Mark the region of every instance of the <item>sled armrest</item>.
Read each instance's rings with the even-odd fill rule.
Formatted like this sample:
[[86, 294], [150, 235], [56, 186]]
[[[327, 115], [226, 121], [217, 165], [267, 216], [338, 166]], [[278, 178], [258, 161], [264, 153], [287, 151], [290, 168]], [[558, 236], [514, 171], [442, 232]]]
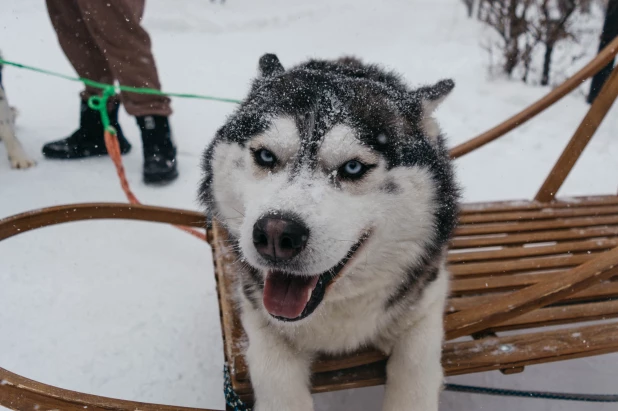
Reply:
[[618, 38], [616, 38], [603, 49], [598, 55], [579, 71], [539, 100], [505, 121], [478, 136], [458, 145], [450, 150], [450, 154], [452, 158], [458, 158], [479, 148], [497, 139], [531, 119], [561, 99], [566, 95], [576, 88], [580, 86], [582, 82], [596, 74], [602, 68], [612, 61], [618, 53]]
[[16, 410], [33, 410], [37, 409], [71, 411], [83, 411], [87, 409], [91, 411], [124, 411], [129, 410], [152, 411], [217, 411], [213, 410], [153, 404], [110, 398], [82, 393], [64, 389], [41, 383], [21, 376], [0, 368], [0, 405]]
[[64, 223], [87, 220], [108, 219], [120, 219], [163, 223], [200, 228], [206, 228], [206, 221], [203, 213], [187, 210], [153, 206], [122, 203], [77, 203], [45, 208], [26, 212], [0, 220], [0, 241], [31, 230]]

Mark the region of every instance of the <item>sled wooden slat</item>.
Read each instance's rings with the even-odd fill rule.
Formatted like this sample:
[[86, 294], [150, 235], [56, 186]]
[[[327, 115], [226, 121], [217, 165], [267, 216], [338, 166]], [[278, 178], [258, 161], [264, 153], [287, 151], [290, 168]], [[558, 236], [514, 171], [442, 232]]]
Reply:
[[613, 300], [603, 302], [567, 305], [538, 309], [491, 327], [490, 330], [494, 332], [546, 327], [556, 325], [568, 324], [576, 322], [583, 322], [612, 319], [618, 317], [618, 301]]
[[610, 227], [599, 227], [559, 230], [551, 230], [531, 233], [513, 234], [504, 234], [489, 236], [463, 237], [456, 237], [451, 242], [451, 248], [455, 249], [479, 247], [483, 247], [513, 245], [518, 245], [556, 241], [598, 238], [618, 236], [618, 226], [612, 226]]
[[500, 223], [513, 222], [536, 221], [560, 218], [597, 216], [606, 215], [618, 215], [618, 206], [608, 205], [610, 206], [597, 206], [573, 208], [548, 208], [537, 210], [532, 210], [509, 212], [501, 212], [491, 213], [491, 212], [471, 214], [463, 214], [460, 216], [459, 223], [461, 227], [473, 226], [477, 224], [488, 223]]
[[561, 255], [565, 253], [577, 253], [605, 251], [618, 246], [618, 238], [612, 238], [606, 239], [599, 239], [569, 242], [562, 242], [555, 244], [543, 244], [532, 247], [507, 247], [494, 250], [484, 250], [480, 249], [476, 251], [451, 252], [448, 256], [448, 263], [454, 268], [458, 263], [467, 264], [483, 261], [512, 260], [512, 259], [539, 256]]
[[451, 297], [455, 297], [464, 295], [494, 293], [502, 291], [513, 291], [527, 286], [532, 285], [544, 280], [549, 280], [555, 276], [561, 276], [565, 270], [559, 270], [549, 273], [536, 273], [512, 275], [492, 276], [473, 278], [457, 278], [452, 280], [450, 285]]
[[[559, 300], [564, 303], [571, 303], [585, 301], [592, 301], [592, 302], [616, 298], [618, 298], [618, 282], [603, 282]], [[508, 295], [508, 293], [495, 293], [487, 295], [480, 295], [469, 297], [453, 297], [448, 300], [447, 309], [449, 313], [466, 310], [473, 309], [480, 306], [490, 304]]]
[[[457, 297], [474, 295], [493, 294], [497, 292], [513, 291], [544, 281], [553, 281], [553, 279], [561, 277], [569, 269], [558, 269], [560, 270], [542, 271], [536, 271], [528, 273], [512, 275], [501, 275], [497, 276], [493, 275], [471, 278], [456, 278], [451, 281], [450, 292], [451, 290], [451, 301]], [[618, 277], [613, 277], [607, 281], [617, 281]], [[594, 289], [592, 287], [586, 290]]]
[[595, 258], [598, 254], [566, 254], [558, 256], [545, 256], [538, 258], [530, 258], [504, 261], [461, 264], [450, 268], [451, 272], [454, 277], [474, 276], [489, 275], [499, 275], [514, 272], [518, 272], [543, 269], [573, 267]]
[[[618, 322], [613, 323], [566, 328], [552, 331], [536, 332], [495, 338], [489, 337], [482, 340], [445, 343], [443, 354], [443, 363], [447, 375], [457, 375], [475, 372], [495, 370], [505, 367], [511, 368], [604, 354], [618, 351]], [[500, 356], [500, 362], [495, 361], [496, 356]]]
[[591, 207], [604, 206], [614, 206], [618, 205], [618, 196], [612, 195], [601, 195], [599, 196], [583, 196], [568, 198], [557, 199], [549, 203], [545, 203], [533, 200], [519, 200], [501, 201], [485, 203], [472, 203], [464, 204], [461, 208], [461, 216], [472, 215], [488, 213], [525, 211], [536, 210], [536, 211], [550, 208], [554, 209]]
[[550, 220], [519, 222], [513, 222], [494, 224], [483, 224], [459, 226], [454, 234], [457, 236], [470, 236], [488, 234], [517, 233], [522, 232], [531, 232], [558, 229], [584, 227], [618, 225], [618, 215], [610, 215], [608, 216], [564, 218]]

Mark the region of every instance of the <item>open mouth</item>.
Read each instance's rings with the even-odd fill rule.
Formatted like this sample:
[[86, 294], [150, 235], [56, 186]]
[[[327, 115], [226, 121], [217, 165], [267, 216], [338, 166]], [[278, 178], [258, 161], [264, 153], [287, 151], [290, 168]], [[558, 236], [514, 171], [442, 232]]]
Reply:
[[303, 276], [278, 270], [271, 270], [267, 272], [264, 286], [263, 301], [266, 310], [274, 317], [282, 321], [298, 321], [308, 316], [316, 309], [323, 299], [327, 288], [339, 275], [369, 237], [369, 233], [365, 233], [360, 239], [348, 252], [344, 258], [334, 267], [319, 275], [309, 276]]

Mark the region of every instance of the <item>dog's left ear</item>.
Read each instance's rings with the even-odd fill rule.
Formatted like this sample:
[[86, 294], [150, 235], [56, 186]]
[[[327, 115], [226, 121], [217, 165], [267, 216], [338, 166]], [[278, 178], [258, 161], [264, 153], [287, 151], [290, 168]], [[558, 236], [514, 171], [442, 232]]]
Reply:
[[453, 89], [455, 85], [454, 81], [451, 79], [446, 79], [440, 81], [434, 85], [422, 87], [414, 91], [420, 98], [422, 104], [423, 116], [431, 116], [435, 110], [444, 100], [450, 93]]
[[260, 77], [264, 77], [264, 78], [276, 76], [284, 73], [284, 68], [275, 54], [264, 54], [259, 60], [258, 66], [259, 72]]
[[420, 101], [421, 107], [421, 126], [429, 140], [432, 144], [436, 144], [439, 140], [441, 133], [439, 125], [433, 116], [433, 114], [436, 109], [444, 100], [453, 89], [455, 84], [453, 80], [449, 79], [440, 81], [434, 85], [422, 87], [414, 91], [413, 93], [416, 103]]

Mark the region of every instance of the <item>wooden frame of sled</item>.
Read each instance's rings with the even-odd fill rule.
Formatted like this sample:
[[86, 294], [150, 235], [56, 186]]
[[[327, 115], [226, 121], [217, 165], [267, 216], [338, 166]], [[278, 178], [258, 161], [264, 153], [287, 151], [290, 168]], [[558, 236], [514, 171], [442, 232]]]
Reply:
[[[458, 227], [452, 240], [448, 260], [452, 275], [451, 290], [445, 313], [446, 340], [443, 347], [443, 365], [447, 376], [493, 370], [509, 374], [521, 372], [530, 365], [618, 352], [618, 195], [555, 199], [555, 195], [618, 95], [618, 68], [615, 68], [539, 191], [534, 200], [468, 204], [463, 206]], [[17, 215], [0, 221], [0, 241], [37, 228], [68, 222], [97, 219], [123, 219], [147, 221], [203, 228], [207, 222], [202, 214], [190, 211], [139, 205], [99, 203], [59, 206]], [[149, 404], [108, 398], [61, 389], [30, 380], [0, 368], [0, 405], [15, 410], [43, 409], [113, 411], [128, 410], [155, 411], [199, 411], [194, 408]], [[240, 349], [246, 338], [230, 297], [230, 288], [234, 275], [233, 262], [225, 241], [226, 232], [215, 222], [207, 234], [214, 258], [226, 362], [229, 366], [231, 385], [240, 398], [251, 404], [252, 394], [247, 365]], [[346, 356], [320, 358], [314, 363], [312, 384], [314, 393], [384, 384], [386, 356], [377, 351], [368, 349]], [[618, 39], [615, 39], [584, 68], [540, 100], [491, 130], [453, 149], [451, 153], [454, 158], [462, 156], [510, 131], [550, 106], [609, 63], [618, 54]]]

